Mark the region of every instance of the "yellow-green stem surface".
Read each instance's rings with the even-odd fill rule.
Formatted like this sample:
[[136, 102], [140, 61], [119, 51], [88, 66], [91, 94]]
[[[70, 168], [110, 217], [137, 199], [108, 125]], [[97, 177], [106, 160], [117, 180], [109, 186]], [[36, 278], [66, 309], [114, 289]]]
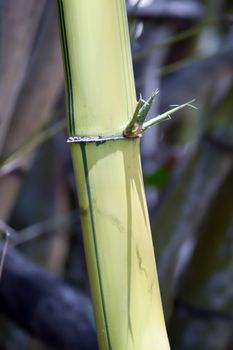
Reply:
[[[101, 350], [169, 350], [162, 309], [149, 222], [142, 177], [139, 150], [139, 139], [126, 139], [124, 140], [113, 140], [102, 143], [95, 142], [71, 144], [71, 149], [76, 178], [87, 263], [97, 327], [99, 346]], [[58, 0], [58, 8], [63, 46], [64, 63], [67, 85], [68, 126], [70, 136], [103, 136], [121, 134], [132, 117], [136, 103], [125, 4], [123, 0]]]

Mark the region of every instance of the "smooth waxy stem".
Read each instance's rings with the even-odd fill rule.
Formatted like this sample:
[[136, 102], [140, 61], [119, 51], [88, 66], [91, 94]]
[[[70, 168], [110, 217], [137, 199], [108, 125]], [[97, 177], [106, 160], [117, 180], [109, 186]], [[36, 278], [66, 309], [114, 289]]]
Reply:
[[69, 138], [76, 180], [87, 265], [94, 308], [99, 346], [100, 350], [169, 350], [169, 346], [163, 314], [157, 275], [147, 207], [145, 198], [140, 157], [140, 138], [129, 138], [122, 136], [128, 124], [133, 128], [139, 113], [146, 113], [146, 109], [140, 110], [144, 105], [141, 97], [135, 110], [136, 96], [133, 75], [125, 0], [58, 0], [58, 10], [66, 80], [68, 127]]

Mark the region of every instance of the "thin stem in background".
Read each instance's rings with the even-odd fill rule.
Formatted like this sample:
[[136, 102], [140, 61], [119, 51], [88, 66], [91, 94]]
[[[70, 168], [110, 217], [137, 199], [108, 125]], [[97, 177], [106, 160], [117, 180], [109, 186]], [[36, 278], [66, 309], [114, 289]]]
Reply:
[[153, 53], [153, 52], [165, 47], [168, 46], [178, 43], [182, 41], [190, 38], [196, 35], [202, 31], [204, 27], [209, 26], [217, 25], [223, 23], [225, 24], [226, 20], [226, 18], [216, 18], [207, 20], [201, 23], [197, 26], [193, 27], [192, 28], [181, 32], [171, 37], [166, 40], [156, 44], [143, 51], [134, 54], [133, 57], [134, 62], [136, 62], [144, 58]]
[[5, 237], [4, 238], [4, 242], [2, 251], [0, 259], [0, 279], [1, 281], [3, 271], [4, 263], [8, 247], [9, 243], [9, 240], [11, 236], [11, 228], [9, 228], [6, 224], [1, 221], [0, 222], [0, 230], [4, 233]]

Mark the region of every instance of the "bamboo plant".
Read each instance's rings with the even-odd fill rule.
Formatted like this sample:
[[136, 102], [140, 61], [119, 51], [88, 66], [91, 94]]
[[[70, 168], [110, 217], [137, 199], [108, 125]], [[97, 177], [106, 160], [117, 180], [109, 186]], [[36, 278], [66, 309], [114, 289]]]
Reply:
[[[60, 29], [66, 81], [68, 125], [69, 139], [76, 179], [87, 264], [96, 321], [99, 348], [103, 350], [169, 350], [169, 345], [164, 321], [157, 276], [148, 213], [145, 199], [139, 150], [141, 134], [146, 128], [168, 117], [169, 113], [159, 116], [148, 122], [144, 121], [153, 100], [157, 92], [153, 93], [146, 103], [140, 96], [138, 103], [136, 99], [126, 12], [124, 0], [57, 0]], [[172, 113], [184, 106], [178, 106], [169, 111]]]

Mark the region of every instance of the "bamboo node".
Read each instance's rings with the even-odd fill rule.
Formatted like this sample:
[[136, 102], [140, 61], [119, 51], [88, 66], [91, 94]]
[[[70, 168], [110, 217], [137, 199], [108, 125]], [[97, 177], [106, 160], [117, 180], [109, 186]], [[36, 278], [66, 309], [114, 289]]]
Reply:
[[[86, 143], [95, 142], [99, 144], [106, 143], [104, 142], [118, 140], [123, 140], [127, 139], [126, 135], [120, 134], [119, 135], [101, 136], [100, 135], [96, 136], [72, 136], [68, 137], [66, 142], [69, 143]], [[140, 135], [135, 136], [138, 137], [140, 137]]]

